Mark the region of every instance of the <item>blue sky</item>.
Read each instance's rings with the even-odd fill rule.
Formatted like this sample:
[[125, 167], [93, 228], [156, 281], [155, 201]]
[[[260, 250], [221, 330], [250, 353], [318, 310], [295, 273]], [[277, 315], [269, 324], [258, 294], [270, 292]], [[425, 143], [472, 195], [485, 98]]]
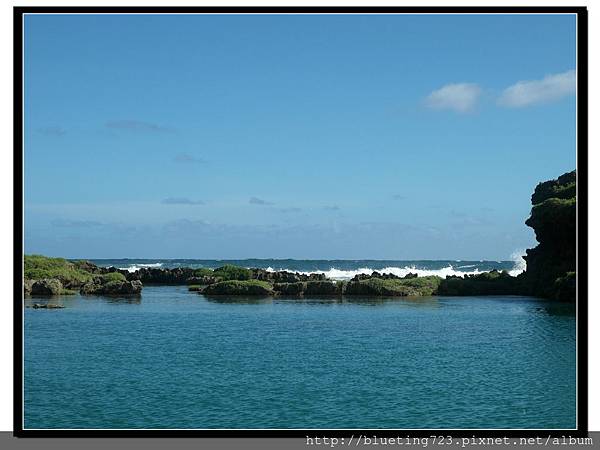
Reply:
[[509, 259], [512, 252], [536, 245], [532, 230], [523, 224], [530, 211], [530, 196], [536, 184], [575, 168], [575, 16], [322, 15], [219, 16], [29, 15], [25, 22], [25, 252], [79, 258], [182, 258]]

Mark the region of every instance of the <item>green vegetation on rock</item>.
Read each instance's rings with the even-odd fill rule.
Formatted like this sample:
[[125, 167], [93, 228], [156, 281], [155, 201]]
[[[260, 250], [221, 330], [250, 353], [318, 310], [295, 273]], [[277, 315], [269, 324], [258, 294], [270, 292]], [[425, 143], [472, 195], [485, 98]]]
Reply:
[[224, 266], [214, 269], [210, 275], [217, 277], [224, 281], [235, 280], [250, 280], [252, 277], [252, 271], [245, 268], [232, 265], [224, 265]]
[[265, 281], [253, 280], [230, 280], [228, 281], [222, 281], [208, 286], [202, 290], [202, 293], [208, 295], [230, 295], [253, 296], [269, 296], [274, 294], [272, 285]]
[[85, 295], [121, 295], [140, 294], [142, 287], [142, 283], [136, 280], [128, 281], [125, 276], [121, 273], [109, 268], [101, 268], [87, 261], [78, 261], [72, 262], [62, 258], [52, 258], [40, 255], [24, 255], [24, 295], [44, 296], [63, 295], [72, 295], [78, 292]]
[[427, 276], [425, 277], [401, 278], [392, 278], [388, 279], [376, 278], [371, 278], [352, 281], [347, 284], [345, 290], [346, 295], [385, 296], [427, 296], [435, 294], [442, 279], [437, 276]]
[[104, 274], [100, 275], [96, 275], [99, 277], [105, 282], [112, 282], [116, 281], [118, 282], [122, 282], [126, 281], [126, 277], [122, 274], [118, 272], [112, 272]]
[[194, 277], [210, 277], [214, 276], [214, 272], [212, 269], [206, 268], [199, 268], [194, 270]]
[[92, 274], [79, 268], [73, 263], [61, 258], [52, 258], [40, 255], [24, 255], [24, 277], [31, 280], [52, 279], [57, 279], [65, 286], [74, 287], [79, 286], [92, 279]]
[[538, 184], [532, 196], [532, 206], [531, 215], [525, 223], [534, 229], [538, 244], [535, 248], [526, 250], [527, 270], [518, 277], [523, 283], [523, 293], [536, 296], [565, 301], [574, 301], [576, 294], [575, 272], [576, 264], [576, 171], [561, 175], [557, 179]]
[[556, 179], [539, 183], [536, 187], [531, 199], [531, 203], [534, 205], [541, 203], [545, 200], [551, 198], [565, 199], [576, 198], [576, 171], [571, 171], [560, 176]]

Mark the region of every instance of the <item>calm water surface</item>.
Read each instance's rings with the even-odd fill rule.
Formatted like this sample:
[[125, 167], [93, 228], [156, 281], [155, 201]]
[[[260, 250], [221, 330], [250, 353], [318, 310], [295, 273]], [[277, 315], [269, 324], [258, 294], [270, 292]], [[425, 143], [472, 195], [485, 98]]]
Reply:
[[524, 297], [434, 297], [417, 299], [351, 300], [214, 300], [189, 292], [183, 287], [145, 287], [141, 298], [134, 300], [72, 296], [59, 299], [67, 308], [59, 310], [25, 309], [25, 428], [575, 428], [575, 315], [572, 307]]

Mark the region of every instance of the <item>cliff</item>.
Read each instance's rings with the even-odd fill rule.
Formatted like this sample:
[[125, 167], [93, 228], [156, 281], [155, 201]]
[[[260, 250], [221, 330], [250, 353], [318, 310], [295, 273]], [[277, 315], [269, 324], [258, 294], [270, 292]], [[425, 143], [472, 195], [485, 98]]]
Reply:
[[564, 174], [554, 180], [545, 181], [537, 185], [531, 198], [532, 206], [531, 213], [525, 224], [533, 228], [538, 244], [535, 248], [526, 250], [524, 257], [528, 269], [517, 277], [512, 277], [504, 272], [491, 272], [461, 277], [448, 277], [440, 283], [437, 293], [441, 295], [527, 295], [574, 303], [576, 295], [576, 172], [572, 171]]
[[533, 207], [530, 216], [525, 223], [534, 230], [536, 238], [539, 243], [535, 248], [527, 250], [524, 257], [527, 263], [527, 269], [521, 276], [525, 292], [530, 295], [564, 301], [575, 301], [576, 239], [576, 171], [563, 174], [556, 179], [538, 184], [531, 198]]

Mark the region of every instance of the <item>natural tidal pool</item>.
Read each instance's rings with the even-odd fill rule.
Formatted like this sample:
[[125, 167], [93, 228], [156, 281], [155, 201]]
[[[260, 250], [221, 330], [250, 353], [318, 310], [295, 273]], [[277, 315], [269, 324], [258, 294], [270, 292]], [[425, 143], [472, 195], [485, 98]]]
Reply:
[[[25, 309], [24, 428], [483, 428], [574, 428], [576, 424], [576, 327], [574, 306], [525, 297], [432, 297], [413, 299], [210, 299], [187, 291], [186, 286], [158, 287], [146, 286], [140, 299], [70, 296], [51, 301], [65, 305], [65, 309]], [[26, 300], [26, 305], [42, 300]]]

